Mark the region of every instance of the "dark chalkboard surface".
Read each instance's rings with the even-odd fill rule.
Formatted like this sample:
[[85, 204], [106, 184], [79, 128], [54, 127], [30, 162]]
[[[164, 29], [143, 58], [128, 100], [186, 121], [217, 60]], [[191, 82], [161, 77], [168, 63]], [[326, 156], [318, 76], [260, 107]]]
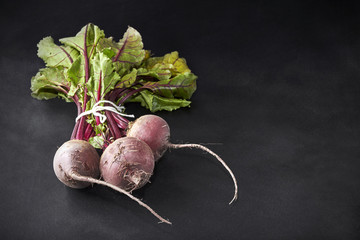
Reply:
[[[0, 54], [0, 135], [0, 239], [250, 239], [360, 239], [360, 22], [359, 5], [350, 2], [330, 1], [174, 1], [82, 1], [7, 1], [0, 4], [1, 49]], [[36, 55], [38, 42], [45, 36], [51, 36], [55, 39], [75, 35], [87, 22], [92, 22], [116, 39], [121, 38], [127, 27], [132, 26], [141, 33], [145, 47], [158, 56], [176, 50], [187, 59], [190, 68], [198, 77], [198, 89], [193, 96], [191, 108], [157, 113], [170, 123], [173, 143], [203, 143], [221, 156], [232, 169], [239, 183], [239, 200], [229, 206], [233, 191], [232, 181], [227, 173], [213, 157], [198, 150], [172, 150], [158, 163], [150, 184], [132, 193], [154, 208], [161, 215], [171, 220], [174, 225], [159, 224], [151, 214], [127, 197], [101, 186], [96, 186], [81, 190], [66, 188], [56, 177], [52, 168], [52, 159], [57, 148], [70, 137], [76, 115], [75, 105], [60, 100], [38, 101], [30, 96], [30, 79], [44, 64]], [[126, 111], [139, 116], [149, 112], [136, 104], [129, 104]]]

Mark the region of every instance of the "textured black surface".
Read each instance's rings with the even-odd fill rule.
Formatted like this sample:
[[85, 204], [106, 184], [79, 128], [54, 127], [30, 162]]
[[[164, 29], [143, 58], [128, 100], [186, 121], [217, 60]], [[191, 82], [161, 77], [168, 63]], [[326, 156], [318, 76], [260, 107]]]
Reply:
[[[350, 2], [268, 1], [229, 2], [225, 1], [101, 1], [24, 2], [14, 1], [0, 4], [1, 49], [0, 53], [0, 134], [0, 239], [274, 239], [360, 239], [360, 233], [360, 134], [360, 7]], [[52, 169], [52, 158], [57, 148], [70, 137], [76, 112], [75, 106], [58, 100], [38, 101], [30, 97], [30, 79], [44, 63], [36, 56], [36, 45], [41, 38], [50, 35], [55, 39], [75, 35], [87, 22], [92, 22], [117, 39], [121, 38], [128, 25], [137, 29], [142, 35], [145, 46], [158, 56], [177, 49], [186, 58], [190, 67], [198, 76], [198, 90], [193, 97], [192, 108], [158, 113], [170, 123], [173, 142], [220, 143], [208, 146], [222, 156], [233, 170], [239, 182], [239, 200], [228, 207], [233, 191], [232, 182], [225, 170], [210, 156], [195, 150], [174, 150], [168, 153], [157, 166], [151, 184], [134, 193], [161, 214], [172, 221], [174, 225], [157, 224], [157, 219], [136, 203], [113, 191], [100, 186], [81, 190], [68, 189], [57, 180]], [[128, 105], [128, 111], [138, 115], [148, 113], [137, 105]]]

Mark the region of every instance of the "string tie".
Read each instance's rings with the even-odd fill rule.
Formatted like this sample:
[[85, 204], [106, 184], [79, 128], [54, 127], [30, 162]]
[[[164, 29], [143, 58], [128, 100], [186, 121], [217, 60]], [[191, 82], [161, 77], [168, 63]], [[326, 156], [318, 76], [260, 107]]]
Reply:
[[[120, 105], [121, 106], [119, 106], [112, 102], [107, 100], [101, 100], [94, 104], [94, 105], [91, 109], [80, 114], [76, 117], [75, 122], [77, 122], [81, 117], [92, 114], [96, 117], [99, 117], [100, 122], [103, 123], [105, 122], [107, 118], [105, 114], [100, 112], [103, 111], [108, 111], [113, 112], [119, 115], [126, 117], [134, 118], [135, 117], [134, 115], [124, 114], [125, 107]], [[112, 106], [100, 106], [101, 103], [107, 103], [111, 105]]]

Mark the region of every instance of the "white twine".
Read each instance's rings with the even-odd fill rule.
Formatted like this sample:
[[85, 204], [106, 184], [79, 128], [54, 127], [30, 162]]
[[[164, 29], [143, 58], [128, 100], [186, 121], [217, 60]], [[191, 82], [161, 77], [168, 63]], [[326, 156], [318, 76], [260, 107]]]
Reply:
[[[133, 115], [125, 114], [122, 112], [126, 109], [125, 108], [124, 106], [119, 106], [112, 102], [107, 100], [101, 100], [94, 104], [94, 105], [92, 109], [84, 112], [77, 116], [77, 117], [75, 120], [76, 123], [81, 117], [91, 114], [92, 114], [96, 117], [99, 117], [101, 123], [103, 123], [105, 122], [107, 118], [105, 114], [100, 113], [100, 111], [110, 111], [122, 116], [134, 118], [135, 116]], [[102, 103], [107, 103], [111, 105], [113, 106], [100, 106], [98, 105]]]

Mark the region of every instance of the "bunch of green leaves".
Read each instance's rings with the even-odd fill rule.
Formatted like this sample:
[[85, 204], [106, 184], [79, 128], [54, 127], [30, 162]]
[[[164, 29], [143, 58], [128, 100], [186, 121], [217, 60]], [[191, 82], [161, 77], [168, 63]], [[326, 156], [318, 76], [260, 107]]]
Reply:
[[[33, 97], [41, 100], [45, 100], [57, 97], [61, 98], [68, 102], [74, 102], [78, 110], [78, 115], [93, 108], [94, 104], [103, 100], [108, 100], [123, 106], [126, 102], [137, 102], [152, 112], [163, 110], [171, 111], [183, 107], [190, 106], [190, 99], [196, 88], [196, 77], [187, 66], [185, 59], [179, 57], [178, 52], [172, 52], [161, 57], [152, 57], [150, 51], [144, 49], [140, 33], [130, 26], [119, 41], [114, 41], [112, 37], [105, 37], [104, 31], [90, 22], [79, 31], [75, 36], [59, 39], [60, 44], [56, 44], [52, 37], [45, 37], [38, 44], [38, 55], [45, 63], [46, 67], [40, 69], [38, 73], [31, 79], [31, 89]], [[103, 148], [114, 139], [123, 136], [128, 120], [111, 112], [106, 112], [107, 122], [101, 123], [97, 117], [90, 114], [81, 118], [77, 121], [71, 139], [83, 139], [91, 142], [94, 146]]]

